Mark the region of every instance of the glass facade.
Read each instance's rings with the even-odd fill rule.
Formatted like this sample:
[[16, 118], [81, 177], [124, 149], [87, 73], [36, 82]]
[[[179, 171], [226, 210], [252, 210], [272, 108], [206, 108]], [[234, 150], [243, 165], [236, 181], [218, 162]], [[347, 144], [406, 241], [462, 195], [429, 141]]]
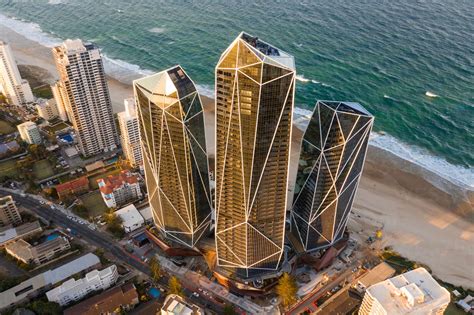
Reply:
[[368, 141], [374, 118], [359, 103], [318, 101], [302, 141], [300, 156], [294, 194], [294, 200], [291, 213], [291, 231], [301, 243], [305, 251], [317, 250], [331, 245], [341, 238], [345, 230], [364, 164]]
[[193, 248], [205, 231], [209, 229], [211, 217], [211, 209], [208, 165], [201, 99], [193, 83], [181, 67], [177, 66], [160, 73], [134, 81], [134, 88], [139, 120], [143, 154], [143, 161], [149, 201], [154, 221], [156, 225], [167, 239]]
[[275, 270], [279, 267], [283, 250], [290, 144], [291, 146], [291, 128], [295, 82], [295, 69], [293, 57], [255, 37], [241, 33], [222, 55], [216, 68], [216, 153], [215, 167], [216, 189], [215, 195], [216, 217], [216, 234], [217, 264], [222, 267], [235, 269], [237, 274], [242, 277], [248, 277], [266, 270]]

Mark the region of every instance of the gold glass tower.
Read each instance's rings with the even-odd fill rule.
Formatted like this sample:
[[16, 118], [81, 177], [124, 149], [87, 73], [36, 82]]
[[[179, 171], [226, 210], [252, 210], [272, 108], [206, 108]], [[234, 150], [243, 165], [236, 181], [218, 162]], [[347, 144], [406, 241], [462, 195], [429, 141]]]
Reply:
[[302, 141], [293, 206], [291, 213], [291, 231], [297, 244], [296, 248], [301, 248], [301, 252], [321, 249], [335, 243], [343, 236], [361, 175], [368, 145], [368, 141], [374, 118], [369, 112], [358, 103], [346, 102], [318, 101]]
[[278, 268], [282, 257], [283, 250], [289, 159], [291, 140], [291, 128], [295, 81], [294, 57], [260, 40], [242, 32], [223, 53], [216, 68], [216, 156], [215, 167], [216, 189], [215, 193], [217, 262], [220, 267], [236, 269], [237, 276], [247, 277]]
[[143, 158], [148, 196], [155, 224], [161, 231], [166, 239], [192, 248], [209, 226], [211, 217], [208, 165], [204, 127], [204, 120], [200, 96], [191, 80], [180, 66], [176, 66], [168, 70], [134, 81], [134, 90], [137, 106], [142, 144]]

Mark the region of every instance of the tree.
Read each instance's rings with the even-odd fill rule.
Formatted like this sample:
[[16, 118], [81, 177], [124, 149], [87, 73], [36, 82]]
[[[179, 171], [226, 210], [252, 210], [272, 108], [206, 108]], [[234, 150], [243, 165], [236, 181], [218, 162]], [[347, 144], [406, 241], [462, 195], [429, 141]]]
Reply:
[[223, 314], [226, 315], [235, 315], [236, 313], [235, 308], [233, 304], [226, 304], [223, 309]]
[[282, 304], [285, 308], [293, 304], [296, 300], [296, 294], [298, 289], [297, 286], [295, 279], [287, 273], [284, 273], [280, 279], [279, 280], [277, 285], [276, 290], [277, 293], [280, 298]]
[[56, 303], [52, 302], [48, 302], [41, 300], [37, 300], [30, 303], [27, 307], [39, 315], [58, 315], [62, 314], [62, 311], [60, 305]]
[[122, 221], [120, 217], [116, 215], [114, 211], [113, 210], [105, 214], [105, 220], [107, 224], [107, 230], [111, 233], [116, 237], [118, 238], [122, 238], [124, 236], [125, 232], [122, 226]]
[[168, 280], [169, 292], [171, 294], [175, 294], [181, 296], [183, 296], [184, 293], [183, 292], [181, 284], [178, 278], [174, 276], [173, 276]]
[[162, 271], [160, 263], [158, 259], [154, 256], [150, 259], [149, 264], [149, 266], [151, 270], [152, 278], [156, 283], [162, 276]]

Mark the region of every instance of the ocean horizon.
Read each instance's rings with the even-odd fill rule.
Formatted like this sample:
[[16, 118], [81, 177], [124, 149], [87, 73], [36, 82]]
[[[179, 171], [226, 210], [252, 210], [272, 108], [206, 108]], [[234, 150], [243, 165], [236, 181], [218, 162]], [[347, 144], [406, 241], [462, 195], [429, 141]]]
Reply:
[[[280, 32], [262, 27], [262, 20], [253, 25], [250, 19], [240, 22], [241, 8], [233, 18], [219, 0], [213, 9], [207, 0], [202, 3], [205, 12], [194, 12], [184, 4], [196, 7], [196, 2], [171, 3], [159, 2], [163, 13], [152, 7], [152, 0], [142, 1], [141, 6], [120, 1], [100, 7], [82, 21], [75, 19], [94, 7], [94, 2], [85, 1], [80, 3], [70, 0], [0, 3], [0, 24], [14, 30], [25, 37], [50, 48], [67, 38], [78, 38], [96, 43], [101, 49], [107, 74], [128, 85], [132, 80], [180, 63], [197, 84], [201, 95], [214, 97], [213, 77], [215, 65], [222, 51], [243, 29], [296, 56], [297, 80], [295, 122], [305, 123], [317, 99], [358, 101], [376, 116], [375, 132], [371, 139], [371, 144], [417, 164], [460, 186], [474, 188], [474, 126], [473, 49], [461, 39], [474, 29], [474, 22], [469, 22], [468, 1], [460, 1], [450, 5], [437, 0], [432, 8], [423, 1], [419, 1], [420, 10], [413, 13], [413, 4], [407, 0], [400, 1], [399, 6], [366, 1], [362, 4], [334, 3], [334, 9], [328, 1], [317, 1], [318, 6], [309, 1], [291, 1], [298, 8], [292, 13], [287, 4], [281, 4], [282, 10], [281, 23], [292, 28]], [[393, 19], [407, 12], [411, 25], [398, 24], [392, 27], [400, 33], [389, 34], [390, 30], [378, 30], [372, 38], [365, 36], [363, 26], [374, 32], [376, 24], [388, 26]], [[443, 9], [447, 21], [436, 30], [432, 21], [425, 27], [421, 24], [424, 16], [440, 14]], [[173, 9], [192, 23], [184, 26], [165, 14]], [[377, 7], [365, 14], [374, 18], [377, 12], [384, 16], [377, 20], [363, 21], [355, 15], [370, 8]], [[221, 30], [210, 27], [219, 19], [208, 14], [212, 9], [223, 12]], [[146, 17], [155, 12], [157, 16], [153, 21], [138, 21], [132, 18], [141, 14]], [[438, 40], [449, 37], [450, 50], [442, 51]], [[265, 4], [249, 4], [257, 12], [265, 12]], [[464, 30], [454, 17], [467, 19]], [[324, 10], [327, 21], [315, 18]], [[349, 40], [351, 32], [360, 38]], [[346, 10], [336, 17], [337, 8]], [[351, 17], [344, 26], [343, 17]], [[422, 42], [425, 47], [418, 47], [417, 40]], [[269, 24], [274, 25], [275, 21], [269, 17]], [[315, 35], [307, 32], [314, 27]], [[60, 21], [63, 16], [68, 16], [67, 21]], [[292, 21], [298, 21], [298, 26], [292, 25]], [[204, 15], [209, 21], [201, 21]], [[331, 31], [326, 30], [330, 26], [335, 28]]]

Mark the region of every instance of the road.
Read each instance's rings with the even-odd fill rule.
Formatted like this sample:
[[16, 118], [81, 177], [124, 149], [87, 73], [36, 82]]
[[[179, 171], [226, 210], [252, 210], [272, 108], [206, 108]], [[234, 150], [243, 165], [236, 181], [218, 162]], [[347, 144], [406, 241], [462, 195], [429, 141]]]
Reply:
[[[86, 225], [80, 224], [69, 219], [66, 214], [57, 209], [53, 210], [49, 206], [40, 204], [38, 200], [32, 198], [27, 196], [23, 198], [20, 192], [16, 193], [11, 191], [0, 188], [0, 197], [8, 195], [12, 195], [15, 201], [21, 203], [22, 206], [48, 221], [50, 221], [64, 229], [68, 228], [74, 231], [85, 241], [113, 255], [117, 261], [127, 264], [133, 268], [149, 276], [150, 276], [150, 271], [148, 266], [137, 258], [124, 250], [114, 238], [105, 233], [96, 230], [92, 230]], [[186, 295], [192, 299], [194, 303], [220, 314], [223, 310], [221, 305], [213, 304], [211, 300], [205, 301], [198, 299], [192, 296], [192, 292], [185, 290]], [[166, 289], [169, 277], [163, 276], [158, 283]]]
[[316, 312], [317, 308], [314, 303], [338, 285], [344, 280], [349, 277], [353, 277], [352, 268], [348, 268], [348, 269], [320, 289], [318, 289], [313, 293], [306, 296], [304, 300], [291, 309], [290, 311], [286, 312], [286, 314], [292, 314], [290, 315], [300, 314], [309, 309], [311, 313]]

